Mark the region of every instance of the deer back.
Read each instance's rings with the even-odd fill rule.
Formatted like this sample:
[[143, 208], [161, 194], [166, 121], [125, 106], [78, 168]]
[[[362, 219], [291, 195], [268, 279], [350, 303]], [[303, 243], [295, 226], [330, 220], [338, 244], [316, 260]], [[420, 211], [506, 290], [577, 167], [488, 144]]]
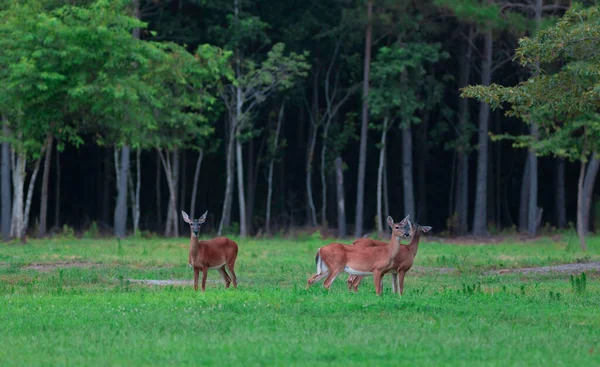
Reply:
[[236, 242], [225, 237], [220, 237], [207, 240], [197, 241], [196, 248], [191, 247], [189, 257], [193, 262], [193, 267], [205, 267], [212, 268], [221, 266], [237, 257], [238, 247]]

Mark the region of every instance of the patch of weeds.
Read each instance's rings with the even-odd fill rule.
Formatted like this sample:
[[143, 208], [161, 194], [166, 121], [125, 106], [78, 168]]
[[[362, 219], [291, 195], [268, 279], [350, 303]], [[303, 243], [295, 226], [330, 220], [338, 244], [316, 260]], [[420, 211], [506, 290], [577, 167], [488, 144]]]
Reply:
[[99, 230], [98, 225], [96, 221], [93, 221], [91, 225], [88, 230], [86, 230], [83, 234], [83, 238], [88, 239], [98, 238], [99, 234]]
[[63, 290], [64, 278], [64, 271], [61, 267], [59, 270], [59, 274], [56, 291], [56, 294], [62, 294]]
[[549, 291], [549, 297], [551, 301], [560, 301], [561, 297], [561, 293], [559, 292], [554, 293], [553, 291]]
[[570, 278], [570, 283], [573, 290], [575, 294], [581, 294], [585, 293], [586, 287], [586, 273], [582, 272], [580, 276], [575, 276], [571, 275]]
[[123, 255], [123, 247], [121, 243], [120, 238], [117, 238], [117, 255], [120, 257], [124, 256]]
[[466, 295], [470, 295], [479, 294], [483, 293], [481, 286], [481, 282], [477, 282], [476, 284], [470, 285], [463, 283], [463, 286], [462, 293]]

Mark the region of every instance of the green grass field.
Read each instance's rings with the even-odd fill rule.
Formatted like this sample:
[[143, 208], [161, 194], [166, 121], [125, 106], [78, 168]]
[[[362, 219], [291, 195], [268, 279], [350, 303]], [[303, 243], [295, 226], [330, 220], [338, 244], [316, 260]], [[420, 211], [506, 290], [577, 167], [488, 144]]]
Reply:
[[[130, 279], [171, 279], [191, 281], [193, 273], [187, 265], [187, 239], [126, 239], [119, 244], [116, 240], [53, 239], [22, 244], [0, 244], [0, 366], [78, 365], [126, 366], [171, 365], [311, 366], [328, 365], [352, 366], [445, 365], [518, 365], [589, 366], [600, 365], [600, 289], [597, 270], [586, 270], [585, 289], [571, 282], [568, 274], [549, 273], [533, 274], [492, 274], [491, 270], [581, 262], [600, 261], [600, 238], [589, 238], [589, 252], [582, 253], [574, 236], [565, 234], [560, 240], [543, 239], [535, 242], [486, 245], [451, 245], [422, 241], [413, 269], [407, 275], [404, 296], [391, 294], [391, 280], [385, 277], [383, 297], [376, 297], [371, 277], [366, 278], [357, 294], [347, 292], [345, 275], [338, 277], [329, 293], [319, 284], [305, 290], [306, 280], [315, 271], [314, 256], [317, 248], [330, 241], [307, 238], [303, 240], [237, 240], [240, 248], [236, 269], [239, 282], [238, 290], [224, 289], [217, 271], [209, 271], [207, 293], [195, 293], [191, 286], [153, 286], [134, 283]], [[447, 273], [437, 268], [458, 269]]]

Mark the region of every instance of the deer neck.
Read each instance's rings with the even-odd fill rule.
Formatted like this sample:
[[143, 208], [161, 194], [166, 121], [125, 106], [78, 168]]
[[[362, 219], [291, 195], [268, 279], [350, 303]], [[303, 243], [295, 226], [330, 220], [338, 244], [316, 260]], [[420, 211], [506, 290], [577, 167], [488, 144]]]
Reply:
[[399, 236], [392, 235], [390, 242], [390, 261], [396, 257], [400, 251], [401, 245]]
[[421, 232], [418, 228], [416, 232], [413, 236], [408, 246], [410, 254], [411, 254], [413, 258], [416, 256], [418, 250], [418, 246], [421, 234]]
[[198, 238], [196, 237], [192, 234], [190, 238], [190, 253], [194, 258], [198, 251], [200, 246]]

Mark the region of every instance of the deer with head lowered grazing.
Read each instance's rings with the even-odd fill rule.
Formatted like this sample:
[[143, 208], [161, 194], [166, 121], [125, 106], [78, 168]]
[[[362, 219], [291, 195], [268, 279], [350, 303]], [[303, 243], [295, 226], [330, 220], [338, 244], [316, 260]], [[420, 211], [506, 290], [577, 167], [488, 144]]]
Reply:
[[[425, 233], [430, 231], [432, 227], [428, 226], [421, 226], [415, 223], [410, 223], [410, 230], [411, 242], [406, 246], [402, 246], [400, 250], [394, 258], [392, 267], [388, 270], [392, 275], [393, 292], [402, 295], [404, 287], [404, 278], [407, 271], [412, 267], [414, 259], [417, 253], [421, 233]], [[365, 248], [382, 247], [387, 245], [385, 242], [364, 238], [354, 241], [353, 246], [361, 248]], [[348, 288], [357, 292], [360, 283], [365, 275], [351, 275], [348, 279]]]
[[[186, 212], [182, 211], [183, 220], [190, 225], [191, 230], [190, 245], [188, 260], [189, 264], [194, 270], [194, 291], [198, 290], [199, 273], [202, 272], [202, 279], [201, 288], [204, 293], [208, 269], [217, 269], [223, 278], [225, 283], [225, 287], [228, 289], [232, 281], [234, 288], [237, 288], [237, 279], [234, 271], [234, 267], [238, 251], [238, 245], [233, 241], [225, 237], [220, 237], [202, 241], [198, 240], [198, 236], [201, 225], [206, 221], [208, 210], [198, 219], [190, 219]], [[225, 267], [230, 271], [232, 277], [226, 272]]]
[[392, 218], [388, 215], [387, 222], [392, 229], [393, 233], [390, 243], [385, 246], [377, 246], [367, 247], [353, 246], [336, 243], [332, 243], [320, 248], [317, 253], [315, 258], [317, 270], [317, 274], [310, 278], [307, 284], [307, 288], [324, 278], [327, 277], [324, 283], [324, 287], [328, 289], [337, 276], [343, 271], [352, 275], [373, 275], [377, 295], [381, 295], [381, 277], [393, 266], [393, 260], [401, 249], [400, 239], [409, 236], [410, 228], [409, 215], [400, 222], [394, 223]]

